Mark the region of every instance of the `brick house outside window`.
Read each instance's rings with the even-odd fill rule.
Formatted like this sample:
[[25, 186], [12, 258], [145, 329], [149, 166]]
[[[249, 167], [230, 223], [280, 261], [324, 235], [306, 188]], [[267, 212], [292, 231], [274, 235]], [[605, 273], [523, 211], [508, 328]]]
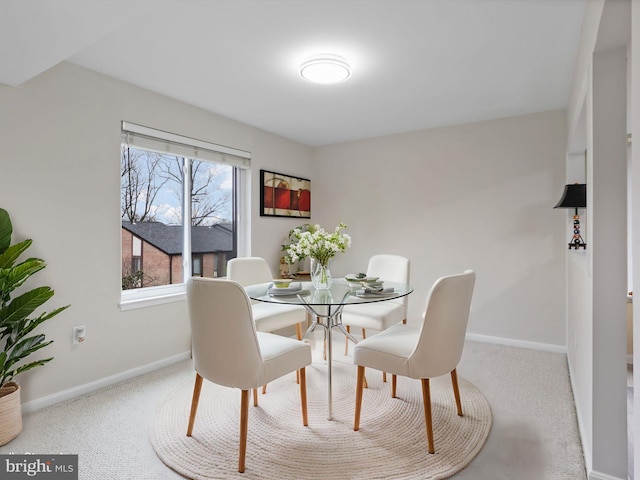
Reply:
[[[182, 272], [182, 225], [168, 225], [158, 222], [143, 222], [133, 223], [122, 220], [122, 261], [123, 289], [147, 287], [183, 283]], [[214, 277], [226, 275], [226, 262], [237, 255], [233, 250], [233, 234], [230, 225], [218, 224], [211, 226], [193, 226], [191, 233], [192, 262], [199, 264], [200, 272], [194, 272], [197, 276]], [[125, 278], [131, 277], [136, 278], [125, 285]], [[141, 273], [137, 277], [138, 269]]]

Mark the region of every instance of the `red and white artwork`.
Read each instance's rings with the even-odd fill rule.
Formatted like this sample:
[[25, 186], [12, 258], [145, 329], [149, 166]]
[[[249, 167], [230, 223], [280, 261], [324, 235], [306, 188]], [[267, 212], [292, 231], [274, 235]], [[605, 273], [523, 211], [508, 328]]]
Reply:
[[261, 199], [261, 216], [271, 216], [305, 218], [310, 218], [311, 204], [311, 184], [310, 180], [269, 171], [260, 170], [262, 194]]

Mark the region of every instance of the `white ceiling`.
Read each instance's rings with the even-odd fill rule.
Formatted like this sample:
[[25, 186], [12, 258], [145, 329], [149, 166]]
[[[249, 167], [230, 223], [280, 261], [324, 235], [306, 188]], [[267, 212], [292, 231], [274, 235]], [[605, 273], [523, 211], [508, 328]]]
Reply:
[[[563, 108], [567, 105], [586, 0], [181, 0], [0, 0], [0, 83], [17, 86], [65, 60], [312, 146], [408, 131]], [[341, 55], [353, 66], [350, 80], [333, 86], [309, 84], [298, 76], [298, 65], [317, 52]]]

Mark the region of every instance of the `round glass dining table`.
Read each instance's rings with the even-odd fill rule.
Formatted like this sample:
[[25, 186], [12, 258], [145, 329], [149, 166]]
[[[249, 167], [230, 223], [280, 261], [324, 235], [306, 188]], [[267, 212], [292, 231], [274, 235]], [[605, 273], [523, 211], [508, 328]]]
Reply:
[[385, 293], [364, 293], [362, 284], [355, 286], [343, 279], [333, 279], [330, 289], [318, 290], [314, 288], [311, 282], [300, 282], [302, 288], [299, 292], [288, 294], [270, 294], [270, 283], [247, 286], [246, 291], [252, 300], [271, 303], [283, 303], [303, 306], [311, 316], [312, 321], [303, 338], [321, 326], [324, 330], [326, 344], [327, 366], [328, 405], [328, 420], [332, 420], [332, 330], [336, 327], [348, 339], [357, 344], [358, 340], [350, 334], [342, 324], [341, 314], [344, 306], [348, 305], [388, 301], [409, 295], [414, 289], [409, 285], [383, 281]]

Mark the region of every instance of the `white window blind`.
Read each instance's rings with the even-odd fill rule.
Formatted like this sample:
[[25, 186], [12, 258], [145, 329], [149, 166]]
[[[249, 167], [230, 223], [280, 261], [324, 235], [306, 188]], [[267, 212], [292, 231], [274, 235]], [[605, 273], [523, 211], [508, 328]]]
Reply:
[[179, 135], [135, 124], [130, 122], [122, 121], [122, 142], [127, 145], [154, 151], [165, 154], [169, 154], [188, 158], [211, 161], [230, 165], [244, 169], [248, 169], [250, 165], [251, 153], [245, 151]]

